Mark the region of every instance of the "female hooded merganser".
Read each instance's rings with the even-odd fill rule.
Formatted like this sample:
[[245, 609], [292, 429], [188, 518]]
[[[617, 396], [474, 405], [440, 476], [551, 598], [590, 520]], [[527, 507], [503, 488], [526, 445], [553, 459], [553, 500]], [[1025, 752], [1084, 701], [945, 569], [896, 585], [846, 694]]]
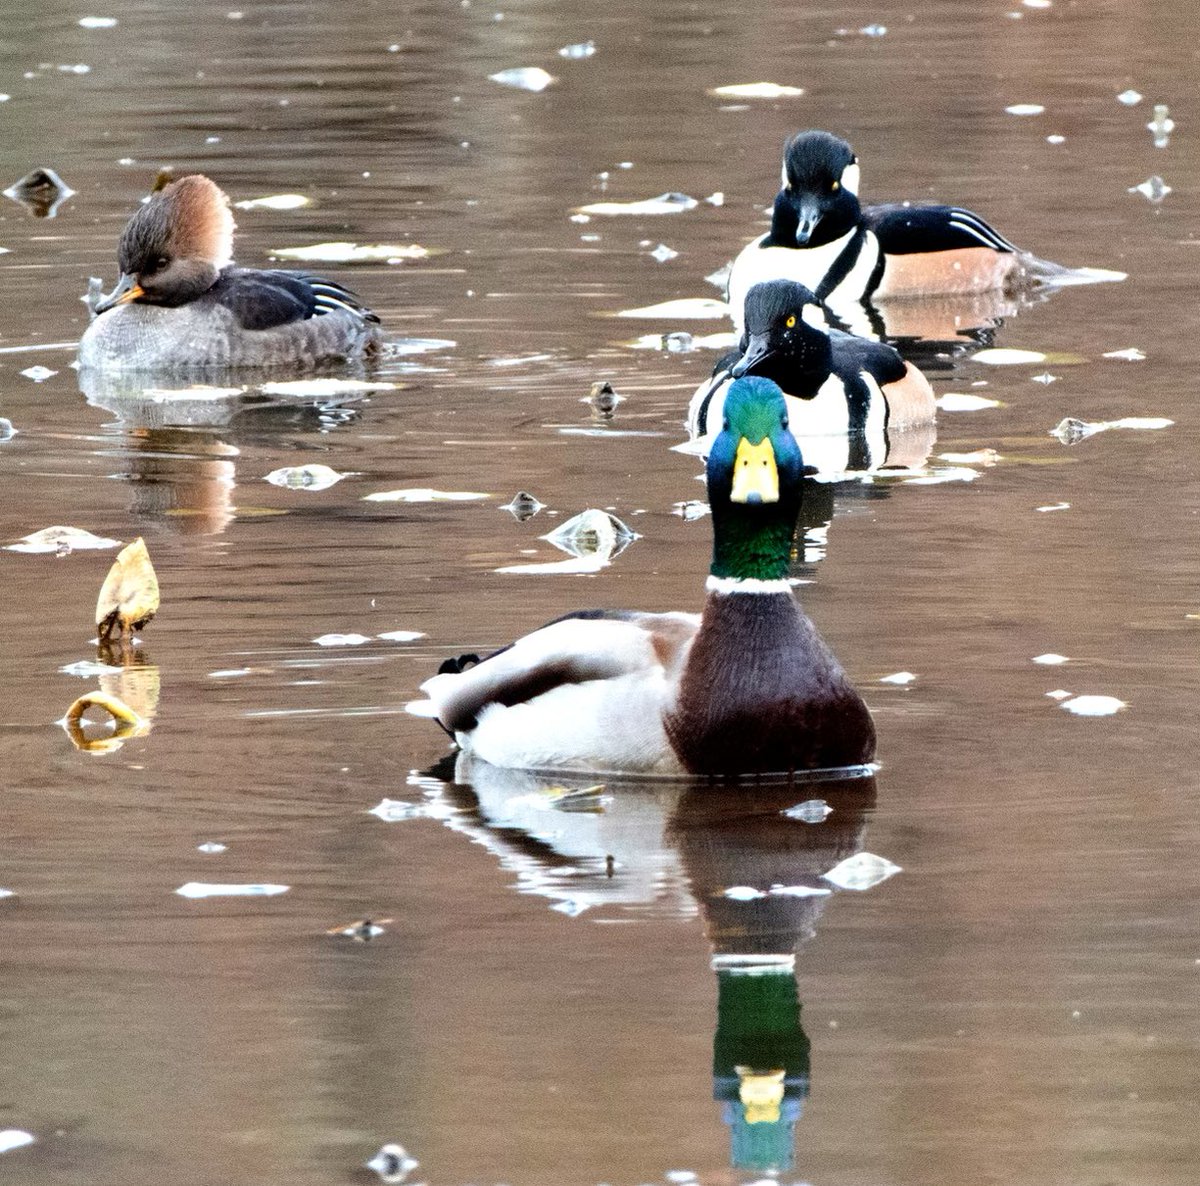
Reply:
[[782, 188], [775, 199], [770, 231], [744, 248], [732, 265], [728, 295], [736, 324], [739, 320], [747, 291], [761, 281], [782, 278], [801, 282], [832, 308], [860, 300], [922, 295], [975, 293], [1002, 288], [1016, 278], [1026, 256], [973, 211], [951, 206], [893, 204], [861, 207], [858, 199], [859, 163], [847, 142], [823, 131], [798, 132], [784, 146]]
[[745, 328], [739, 348], [723, 357], [693, 396], [688, 409], [688, 432], [694, 440], [719, 429], [730, 384], [741, 375], [760, 375], [775, 381], [786, 394], [791, 431], [800, 439], [805, 459], [821, 479], [837, 478], [847, 471], [921, 464], [932, 444], [931, 434], [912, 434], [906, 439], [900, 430], [931, 427], [936, 414], [935, 395], [925, 375], [888, 345], [830, 329], [821, 306], [808, 288], [792, 281], [776, 280], [751, 287], [745, 302]]
[[843, 767], [869, 763], [876, 747], [872, 716], [796, 600], [787, 576], [800, 504], [804, 464], [798, 444], [788, 429], [784, 397], [775, 382], [750, 376], [734, 382], [724, 402], [724, 422], [708, 456], [707, 478], [715, 541], [704, 614], [586, 611], [556, 620], [466, 669], [453, 660], [421, 687], [430, 699], [413, 710], [436, 717], [467, 753], [499, 767], [719, 776]]
[[117, 249], [121, 276], [115, 289], [95, 306], [96, 316], [80, 340], [80, 368], [157, 371], [215, 368], [291, 366], [308, 367], [360, 358], [378, 348], [379, 320], [355, 295], [335, 282], [296, 272], [242, 268], [232, 263], [232, 240], [235, 227], [227, 196], [208, 178], [195, 174], [172, 182], [148, 199], [126, 226]]

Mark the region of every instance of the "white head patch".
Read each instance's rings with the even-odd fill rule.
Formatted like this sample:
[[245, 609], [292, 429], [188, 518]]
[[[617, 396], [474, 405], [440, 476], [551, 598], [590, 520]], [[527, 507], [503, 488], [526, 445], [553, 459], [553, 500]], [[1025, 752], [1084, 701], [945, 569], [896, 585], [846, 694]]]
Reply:
[[840, 179], [840, 183], [842, 187], [857, 196], [860, 183], [860, 168], [856, 159], [844, 168]]
[[808, 303], [803, 306], [801, 315], [804, 322], [812, 327], [827, 333], [829, 327], [822, 307], [814, 303]]

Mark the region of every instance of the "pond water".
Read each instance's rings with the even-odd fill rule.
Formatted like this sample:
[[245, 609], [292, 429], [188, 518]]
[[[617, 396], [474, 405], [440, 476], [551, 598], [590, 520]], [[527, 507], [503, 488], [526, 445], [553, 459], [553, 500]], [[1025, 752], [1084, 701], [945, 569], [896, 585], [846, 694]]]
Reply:
[[[1196, 734], [1200, 479], [1196, 462], [1197, 58], [1191, 5], [1129, 0], [816, 4], [614, 3], [111, 4], [93, 13], [51, 0], [9, 13], [0, 55], [5, 182], [50, 165], [77, 191], [47, 220], [4, 198], [0, 223], [0, 412], [17, 431], [0, 445], [0, 534], [6, 542], [58, 523], [149, 545], [164, 595], [134, 668], [94, 675], [92, 606], [113, 552], [0, 553], [7, 649], [0, 679], [3, 837], [0, 871], [0, 1147], [35, 1138], [0, 1155], [0, 1178], [29, 1186], [373, 1182], [379, 1146], [397, 1142], [420, 1166], [380, 1165], [391, 1180], [442, 1184], [751, 1183], [916, 1186], [932, 1183], [1193, 1186], [1200, 1171], [1200, 943]], [[800, 596], [876, 713], [881, 768], [866, 784], [722, 790], [436, 772], [446, 739], [403, 707], [446, 655], [485, 650], [574, 607], [698, 608], [710, 529], [675, 506], [703, 496], [696, 458], [676, 452], [685, 405], [715, 354], [633, 347], [639, 336], [720, 330], [724, 323], [613, 318], [619, 310], [718, 293], [705, 279], [764, 227], [785, 136], [810, 125], [848, 135], [863, 161], [864, 197], [957, 200], [1042, 257], [1129, 272], [1127, 282], [1072, 288], [1004, 312], [994, 343], [1050, 357], [997, 367], [964, 353], [930, 360], [935, 389], [997, 402], [939, 418], [929, 483], [899, 477], [812, 491]], [[439, 249], [420, 262], [326, 267], [379, 310], [390, 340], [428, 340], [372, 372], [395, 387], [343, 402], [262, 395], [182, 406], [81, 383], [71, 365], [89, 275], [113, 283], [119, 230], [161, 166], [209, 172], [237, 201], [298, 191], [312, 203], [292, 211], [238, 210], [240, 261], [330, 239]], [[540, 537], [586, 507], [610, 508], [640, 536], [592, 574], [496, 571], [566, 559]], [[76, 750], [58, 723], [75, 697], [102, 684], [153, 716], [149, 732], [103, 754]], [[725, 199], [669, 215], [571, 219], [577, 206], [668, 192]], [[1063, 418], [1165, 417], [1169, 428], [1108, 430], [1068, 446], [1049, 433]], [[863, 850], [903, 871], [859, 892], [820, 875]], [[188, 882], [285, 884], [279, 895], [190, 900], [173, 892]], [[346, 475], [321, 491], [264, 482], [274, 469], [309, 463]], [[728, 100], [709, 89], [764, 79], [805, 88], [799, 98]], [[1128, 707], [1101, 719], [1063, 712], [1054, 691], [1115, 697]], [[488, 497], [423, 503], [363, 501], [371, 493], [427, 487]], [[558, 79], [539, 94], [488, 80], [502, 69], [538, 66]], [[608, 422], [583, 402], [599, 379], [626, 397]], [[1165, 102], [1179, 127], [1161, 149], [1144, 125]], [[547, 505], [524, 521], [501, 508], [521, 489]], [[819, 823], [780, 814], [810, 797], [834, 807]], [[1128, 190], [1157, 174], [1173, 189], [1160, 203]], [[335, 932], [363, 919], [384, 929], [365, 942]], [[330, 633], [365, 636], [358, 645], [318, 645]]]

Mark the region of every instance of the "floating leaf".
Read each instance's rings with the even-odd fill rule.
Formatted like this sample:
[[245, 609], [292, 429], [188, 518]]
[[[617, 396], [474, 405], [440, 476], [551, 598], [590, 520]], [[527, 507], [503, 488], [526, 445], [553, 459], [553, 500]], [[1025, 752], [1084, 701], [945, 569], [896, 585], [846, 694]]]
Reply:
[[1093, 717], [1110, 716], [1127, 707], [1127, 703], [1114, 697], [1103, 695], [1078, 695], [1061, 703], [1061, 707], [1074, 715]]
[[664, 193], [654, 198], [624, 202], [602, 202], [589, 204], [577, 208], [576, 213], [586, 215], [656, 215], [677, 213], [693, 209], [699, 204], [696, 199], [682, 193], [673, 191]]
[[253, 210], [264, 209], [276, 211], [292, 210], [306, 207], [311, 204], [311, 199], [303, 195], [294, 193], [286, 193], [245, 200], [234, 203], [237, 208], [245, 210]]
[[803, 88], [769, 82], [753, 82], [755, 83], [731, 84], [716, 87], [709, 90], [710, 95], [723, 98], [772, 99], [801, 96], [805, 93]]
[[954, 464], [995, 466], [1002, 459], [1001, 455], [993, 448], [988, 447], [973, 451], [960, 453], [954, 452], [949, 452], [938, 455], [940, 459]]
[[1102, 357], [1112, 359], [1131, 361], [1142, 361], [1146, 359], [1146, 354], [1135, 346], [1103, 353]]
[[466, 491], [447, 491], [430, 488], [405, 488], [395, 490], [378, 492], [364, 496], [364, 501], [381, 502], [395, 502], [414, 503], [471, 501], [489, 499], [490, 494]]
[[729, 306], [724, 302], [708, 298], [683, 298], [617, 312], [614, 316], [624, 318], [663, 319], [719, 319], [729, 315]]
[[555, 77], [540, 67], [514, 67], [489, 75], [489, 79], [504, 85], [536, 93], [544, 90], [556, 81]]
[[1045, 111], [1044, 105], [1032, 103], [1021, 103], [1010, 105], [1005, 108], [1006, 113], [1016, 116], [1023, 117], [1042, 115]]
[[381, 802], [367, 812], [386, 822], [396, 822], [425, 817], [426, 813], [425, 809], [422, 805], [384, 798]]
[[595, 41], [589, 40], [584, 42], [567, 45], [560, 48], [558, 52], [559, 56], [572, 60], [579, 60], [591, 57], [596, 53]]
[[305, 262], [318, 262], [347, 264], [379, 262], [392, 263], [425, 259], [438, 252], [416, 244], [396, 245], [383, 244], [363, 245], [347, 241], [331, 241], [302, 247], [271, 249], [270, 254], [272, 258]]
[[1160, 430], [1172, 426], [1174, 422], [1170, 419], [1150, 417], [1126, 417], [1111, 421], [1097, 422], [1088, 422], [1072, 417], [1066, 417], [1049, 432], [1065, 444], [1073, 445], [1089, 437], [1108, 430], [1121, 429], [1140, 431]]
[[912, 683], [918, 678], [914, 673], [906, 671], [900, 671], [880, 678], [879, 682], [893, 685], [904, 686]]
[[75, 550], [97, 549], [102, 550], [121, 546], [121, 541], [99, 537], [85, 530], [68, 526], [52, 526], [33, 533], [10, 545], [6, 545], [6, 550], [28, 553], [56, 553], [63, 556]]
[[41, 365], [35, 365], [20, 371], [21, 375], [30, 379], [35, 382], [40, 383], [53, 376], [58, 372]]
[[1055, 653], [1045, 653], [1033, 658], [1032, 662], [1042, 665], [1060, 665], [1069, 662], [1068, 657]]
[[268, 883], [204, 883], [195, 881], [186, 883], [173, 892], [181, 896], [192, 899], [229, 896], [273, 896], [285, 893], [291, 888], [287, 885]]
[[227, 851], [227, 845], [217, 842], [202, 842], [197, 847], [197, 851], [207, 854], [218, 854]]
[[356, 646], [372, 641], [370, 637], [359, 633], [327, 633], [312, 640], [315, 644], [323, 647]]
[[403, 1183], [409, 1173], [419, 1165], [418, 1161], [410, 1156], [402, 1145], [389, 1143], [383, 1145], [371, 1159], [365, 1163], [365, 1167], [375, 1171], [383, 1182], [391, 1184]]
[[1129, 187], [1128, 192], [1141, 194], [1154, 204], [1160, 203], [1174, 190], [1159, 175], [1153, 175], [1141, 183], [1135, 186]]
[[961, 393], [945, 393], [937, 399], [936, 404], [939, 410], [947, 412], [972, 412], [1002, 406], [1000, 401], [971, 394]]
[[533, 495], [525, 491], [518, 491], [511, 501], [500, 509], [507, 511], [520, 522], [524, 522], [535, 516], [546, 506]]
[[284, 467], [275, 470], [265, 476], [264, 480], [274, 485], [293, 489], [324, 490], [331, 487], [349, 475], [335, 470], [323, 464], [308, 464], [300, 466]]
[[36, 1139], [33, 1134], [20, 1129], [5, 1129], [0, 1131], [0, 1155], [35, 1143]]
[[822, 876], [840, 888], [850, 890], [864, 890], [869, 889], [901, 871], [901, 867], [884, 858], [865, 852], [861, 852], [844, 860]]
[[722, 896], [735, 901], [750, 901], [762, 899], [767, 897], [767, 892], [748, 886], [734, 886], [728, 888], [723, 892]]
[[312, 398], [359, 394], [379, 391], [400, 389], [403, 385], [397, 383], [380, 380], [367, 381], [354, 379], [318, 378], [302, 380], [275, 381], [262, 384], [260, 390], [265, 394]]
[[411, 630], [398, 630], [400, 629], [381, 633], [375, 637], [379, 639], [387, 641], [400, 642], [411, 642], [427, 636], [424, 632]]
[[832, 891], [826, 888], [803, 885], [786, 885], [775, 883], [770, 888], [769, 895], [775, 897], [785, 897], [802, 898], [831, 895]]
[[824, 799], [810, 799], [785, 810], [781, 814], [789, 818], [810, 824], [818, 824], [824, 821], [834, 810]]
[[1047, 355], [1042, 352], [1022, 349], [1008, 348], [989, 348], [977, 352], [971, 357], [976, 361], [995, 366], [1041, 363], [1047, 361]]

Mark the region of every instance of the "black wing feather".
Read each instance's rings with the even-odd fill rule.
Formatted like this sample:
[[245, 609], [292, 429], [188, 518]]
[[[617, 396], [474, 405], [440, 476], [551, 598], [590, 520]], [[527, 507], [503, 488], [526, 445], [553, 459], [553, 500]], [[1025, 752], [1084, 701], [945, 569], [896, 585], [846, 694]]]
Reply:
[[307, 274], [275, 269], [252, 269], [232, 267], [225, 270], [210, 293], [213, 298], [233, 312], [242, 328], [250, 330], [268, 330], [339, 310], [350, 312], [368, 322], [378, 323], [378, 317], [364, 306], [355, 295], [335, 282]]
[[953, 206], [911, 206], [900, 204], [866, 206], [863, 212], [866, 223], [878, 238], [883, 253], [893, 255], [916, 254], [956, 249], [986, 247], [1002, 253], [1018, 253], [1019, 249], [982, 218], [970, 210]]

